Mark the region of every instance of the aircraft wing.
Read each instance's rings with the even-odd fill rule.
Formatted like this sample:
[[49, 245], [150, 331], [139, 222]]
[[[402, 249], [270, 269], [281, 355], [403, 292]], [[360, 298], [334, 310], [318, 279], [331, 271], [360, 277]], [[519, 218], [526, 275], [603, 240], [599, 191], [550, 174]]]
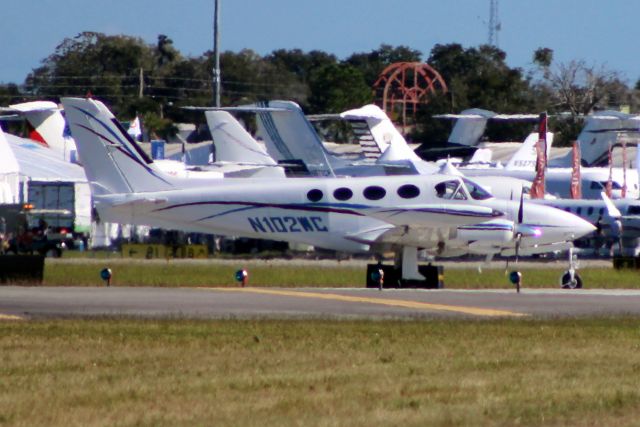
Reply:
[[394, 208], [364, 208], [358, 210], [364, 215], [384, 221], [395, 226], [406, 226], [418, 228], [432, 228], [458, 226], [472, 224], [498, 218], [505, 214], [488, 207], [465, 204], [426, 204], [424, 205], [418, 205]]

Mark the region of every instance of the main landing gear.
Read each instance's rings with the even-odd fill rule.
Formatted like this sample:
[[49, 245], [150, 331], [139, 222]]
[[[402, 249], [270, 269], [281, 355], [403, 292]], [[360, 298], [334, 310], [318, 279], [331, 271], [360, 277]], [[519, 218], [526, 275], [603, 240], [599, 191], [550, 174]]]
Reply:
[[385, 265], [380, 262], [376, 264], [368, 264], [367, 269], [367, 277], [366, 284], [367, 288], [424, 288], [435, 289], [444, 287], [443, 272], [443, 266], [423, 265], [418, 265], [418, 249], [414, 247], [403, 247], [397, 250], [394, 265]]

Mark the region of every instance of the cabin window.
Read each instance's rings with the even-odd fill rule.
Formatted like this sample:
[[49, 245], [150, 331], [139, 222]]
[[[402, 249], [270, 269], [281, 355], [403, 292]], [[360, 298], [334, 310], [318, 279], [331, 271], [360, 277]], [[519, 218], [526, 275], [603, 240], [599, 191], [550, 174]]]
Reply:
[[587, 215], [590, 216], [593, 214], [594, 209], [593, 207], [589, 207], [587, 211]]
[[600, 216], [604, 215], [604, 208], [600, 208], [599, 210], [599, 214]]
[[566, 207], [563, 209], [567, 212], [571, 212], [571, 208], [570, 207]]
[[449, 199], [466, 200], [466, 196], [462, 190], [460, 181], [453, 180], [439, 183], [435, 187], [437, 197], [445, 199]]
[[[612, 180], [611, 184], [611, 188], [617, 190], [621, 190], [622, 188], [621, 184], [620, 184], [617, 182]], [[606, 188], [607, 182], [608, 181], [603, 181], [599, 183], [603, 189]], [[592, 189], [594, 188], [592, 183]]]
[[335, 199], [343, 201], [350, 200], [353, 195], [353, 193], [351, 189], [345, 187], [341, 187], [341, 188], [336, 189], [333, 194], [335, 198]]
[[627, 211], [627, 215], [640, 215], [640, 206], [629, 206]]
[[323, 197], [323, 193], [321, 190], [317, 189], [311, 189], [307, 194], [308, 201], [309, 200], [313, 202], [317, 202], [320, 201]]
[[581, 215], [582, 211], [582, 208], [580, 207], [578, 207], [576, 211], [576, 212], [577, 215]]
[[385, 197], [386, 193], [385, 189], [379, 186], [369, 186], [364, 189], [363, 194], [366, 199], [371, 200], [379, 200]]
[[418, 187], [412, 184], [407, 184], [400, 186], [397, 191], [397, 194], [402, 198], [406, 199], [415, 198], [419, 196], [420, 195], [420, 191]]
[[469, 193], [473, 199], [478, 200], [484, 200], [488, 199], [492, 197], [492, 195], [478, 184], [470, 180], [463, 178], [463, 181], [466, 186]]
[[590, 185], [590, 189], [595, 190], [600, 190], [604, 188], [601, 184], [601, 183], [595, 181], [591, 181]]

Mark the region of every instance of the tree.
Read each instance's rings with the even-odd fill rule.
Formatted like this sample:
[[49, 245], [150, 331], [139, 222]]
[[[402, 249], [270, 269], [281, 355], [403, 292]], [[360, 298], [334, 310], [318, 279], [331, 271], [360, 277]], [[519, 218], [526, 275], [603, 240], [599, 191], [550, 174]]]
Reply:
[[[484, 45], [477, 48], [465, 48], [459, 44], [434, 45], [427, 63], [438, 71], [447, 83], [449, 92], [432, 99], [429, 104], [420, 115], [419, 126], [414, 135], [418, 139], [430, 141], [443, 141], [443, 124], [429, 117], [433, 113], [456, 112], [471, 108], [481, 108], [502, 113], [521, 113], [530, 112], [535, 105], [529, 81], [523, 74], [522, 69], [509, 67], [505, 62], [506, 54], [501, 50], [493, 46]], [[490, 139], [496, 141], [513, 139], [513, 135], [525, 134], [531, 125], [524, 123], [509, 123], [498, 126], [493, 126], [487, 129], [487, 134]]]
[[26, 90], [32, 95], [47, 99], [57, 98], [63, 96], [84, 96], [89, 92], [113, 105], [116, 112], [129, 101], [138, 96], [139, 86], [139, 68], [153, 70], [154, 65], [152, 48], [140, 39], [126, 36], [108, 36], [102, 33], [84, 32], [72, 38], [66, 38], [55, 50], [53, 54], [43, 60], [41, 66], [28, 75], [26, 82]]
[[388, 66], [397, 62], [420, 62], [422, 55], [420, 51], [404, 46], [393, 47], [383, 43], [379, 48], [368, 53], [354, 53], [345, 60], [346, 63], [358, 69], [363, 74], [366, 84], [371, 87], [378, 78], [381, 72]]
[[372, 102], [372, 95], [371, 88], [365, 83], [364, 78], [361, 72], [353, 66], [346, 64], [336, 64], [334, 65], [327, 65], [317, 70], [312, 74], [310, 82], [309, 113], [337, 113], [363, 105]]
[[553, 120], [553, 126], [556, 131], [555, 144], [559, 146], [569, 146], [577, 137], [582, 127], [582, 117], [591, 113], [595, 110], [608, 108], [628, 103], [631, 97], [629, 89], [622, 80], [618, 72], [609, 70], [602, 65], [589, 65], [583, 60], [573, 60], [566, 63], [553, 64], [553, 50], [546, 48], [539, 48], [534, 53], [534, 60], [542, 76], [532, 90], [537, 93], [545, 100], [545, 104], [551, 112], [569, 112], [570, 116], [566, 118]]

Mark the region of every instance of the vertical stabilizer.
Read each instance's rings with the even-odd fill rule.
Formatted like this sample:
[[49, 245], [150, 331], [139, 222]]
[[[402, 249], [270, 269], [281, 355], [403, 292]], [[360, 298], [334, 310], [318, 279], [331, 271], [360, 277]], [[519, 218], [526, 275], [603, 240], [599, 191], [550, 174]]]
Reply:
[[11, 105], [10, 107], [18, 111], [29, 123], [34, 130], [35, 134], [32, 138], [43, 142], [51, 148], [63, 154], [66, 160], [70, 160], [70, 152], [76, 149], [75, 144], [66, 131], [66, 121], [61, 111], [56, 103], [49, 101], [35, 101], [24, 103]]
[[365, 120], [375, 143], [381, 154], [381, 161], [402, 160], [421, 161], [420, 157], [410, 148], [405, 139], [382, 109], [375, 105], [370, 104], [361, 108], [347, 111], [340, 114], [343, 119], [351, 120], [358, 119]]
[[585, 120], [585, 124], [577, 139], [581, 142], [583, 164], [590, 166], [601, 166], [606, 164], [608, 156], [608, 150], [610, 144], [613, 147], [620, 145], [618, 139], [619, 134], [627, 132], [633, 133], [637, 133], [640, 128], [640, 117], [631, 115], [617, 111], [601, 111], [589, 115]]
[[216, 157], [218, 161], [228, 162], [243, 163], [272, 166], [277, 164], [273, 159], [242, 126], [231, 114], [225, 111], [206, 111], [205, 114], [207, 121], [216, 149]]
[[488, 119], [496, 115], [496, 113], [486, 110], [474, 108], [462, 111], [456, 121], [448, 138], [448, 143], [470, 146], [476, 146], [484, 133]]
[[109, 110], [102, 102], [90, 99], [74, 98], [63, 98], [62, 101], [73, 137], [76, 141], [77, 148], [88, 179], [92, 185], [92, 189], [95, 195], [118, 193], [143, 192], [168, 190], [173, 188], [169, 178], [159, 171], [143, 150], [136, 144]]
[[317, 175], [334, 175], [333, 168], [345, 166], [346, 162], [336, 158], [328, 153], [315, 130], [304, 114], [302, 110], [296, 103], [288, 101], [270, 101], [257, 105], [257, 113], [258, 135], [263, 138], [268, 152], [275, 160], [280, 161], [302, 160], [306, 165], [309, 171]]

